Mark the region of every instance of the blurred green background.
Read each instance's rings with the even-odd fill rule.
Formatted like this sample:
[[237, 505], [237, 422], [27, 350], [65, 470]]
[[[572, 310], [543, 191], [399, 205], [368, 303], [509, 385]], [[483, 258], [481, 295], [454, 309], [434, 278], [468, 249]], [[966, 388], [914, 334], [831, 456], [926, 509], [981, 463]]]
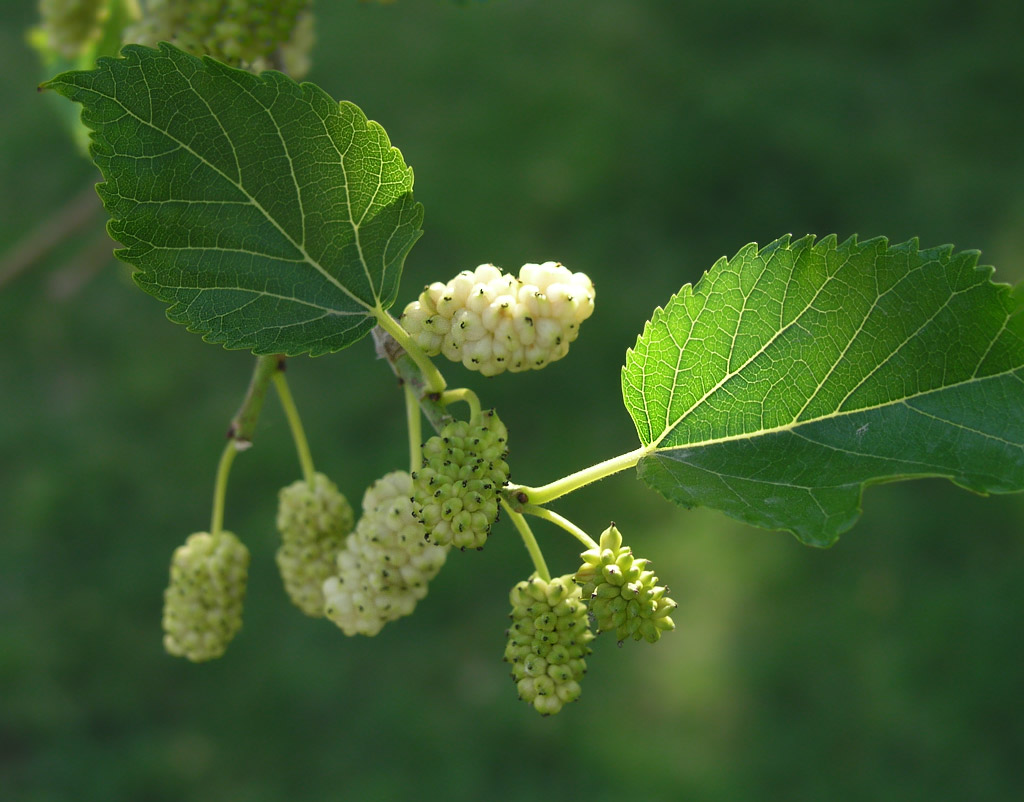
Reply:
[[[655, 647], [598, 640], [580, 702], [545, 720], [517, 701], [502, 658], [508, 589], [531, 568], [507, 520], [481, 554], [454, 555], [413, 617], [391, 624], [376, 638], [347, 639], [329, 623], [304, 618], [287, 602], [274, 566], [276, 489], [299, 476], [280, 406], [270, 398], [253, 449], [236, 462], [226, 519], [253, 551], [245, 627], [222, 660], [199, 666], [163, 654], [159, 619], [170, 552], [192, 531], [207, 528], [213, 474], [226, 426], [244, 390], [252, 357], [211, 346], [166, 321], [160, 304], [132, 287], [123, 268], [96, 256], [97, 223], [0, 288], [0, 794], [3, 800], [275, 800], [537, 799], [748, 800], [1013, 800], [1024, 792], [1024, 497], [979, 498], [939, 480], [871, 488], [862, 521], [830, 551], [808, 550], [786, 534], [761, 532], [711, 512], [676, 510], [627, 473], [554, 505], [595, 534], [613, 518], [678, 599], [677, 631]], [[1004, 282], [1024, 280], [1024, 5], [1014, 2], [659, 0], [494, 0], [461, 5], [439, 0], [401, 0], [389, 6], [318, 0], [320, 42], [310, 78], [382, 123], [415, 171], [427, 231], [408, 259], [402, 304], [424, 284], [488, 260], [507, 267], [554, 258], [592, 275], [598, 307], [567, 359], [542, 372], [485, 379], [449, 365], [445, 372], [499, 408], [511, 432], [513, 478], [534, 485], [635, 447], [635, 431], [620, 403], [618, 369], [652, 309], [726, 253], [788, 232], [889, 237], [978, 249]], [[0, 253], [7, 250], [97, 178], [58, 123], [60, 100], [34, 91], [44, 74], [23, 38], [36, 10], [30, 0], [5, 3], [0, 38]], [[362, 345], [330, 357], [292, 360], [289, 376], [322, 469], [357, 502], [369, 481], [407, 461], [401, 398], [387, 369]], [[562, 533], [539, 523], [536, 530], [554, 571], [574, 570], [576, 547]]]

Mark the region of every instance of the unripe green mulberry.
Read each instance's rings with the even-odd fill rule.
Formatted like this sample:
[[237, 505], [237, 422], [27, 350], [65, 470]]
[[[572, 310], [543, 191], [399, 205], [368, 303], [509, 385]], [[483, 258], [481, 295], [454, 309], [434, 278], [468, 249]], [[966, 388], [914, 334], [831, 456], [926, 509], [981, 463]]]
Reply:
[[479, 422], [454, 421], [443, 428], [440, 434], [429, 439], [423, 447], [423, 467], [414, 474], [414, 514], [423, 524], [430, 541], [439, 545], [452, 545], [461, 549], [483, 547], [499, 510], [498, 491], [508, 482], [509, 470], [504, 458], [507, 454], [507, 429], [493, 410], [484, 411]]
[[582, 586], [582, 591], [599, 632], [615, 630], [617, 640], [621, 643], [629, 638], [655, 643], [664, 631], [675, 629], [670, 614], [678, 604], [667, 596], [668, 589], [657, 584], [658, 579], [649, 568], [649, 560], [634, 558], [629, 547], [623, 546], [620, 531], [613, 524], [601, 534], [598, 548], [582, 552], [583, 564], [574, 577]]
[[277, 525], [282, 537], [282, 544], [276, 554], [276, 559], [286, 590], [294, 604], [311, 617], [324, 617], [324, 600], [322, 589], [323, 582], [335, 573], [337, 556], [345, 546], [345, 538], [351, 532], [354, 521], [353, 510], [345, 497], [325, 475], [316, 473], [312, 486], [302, 479], [280, 490]]
[[409, 473], [398, 471], [384, 476], [367, 490], [363, 499], [363, 514], [337, 558], [336, 573], [323, 583], [326, 616], [348, 634], [376, 635], [386, 623], [411, 613], [419, 600], [427, 594], [428, 584], [444, 564], [449, 549], [426, 542], [422, 524], [412, 516], [412, 479]]
[[557, 577], [547, 583], [534, 575], [528, 580], [519, 582], [510, 593], [512, 624], [508, 630], [504, 660], [512, 664], [512, 676], [516, 683], [520, 698], [530, 703], [540, 713], [547, 715], [559, 712], [564, 705], [580, 698], [580, 681], [586, 670], [585, 658], [591, 651], [588, 645], [594, 636], [589, 627], [587, 609], [582, 600], [579, 586], [574, 584], [572, 575]]
[[242, 625], [242, 613], [250, 556], [247, 548], [233, 533], [222, 531], [217, 535], [201, 532], [190, 535], [184, 544], [175, 550], [170, 567], [170, 583], [166, 590], [163, 614], [164, 644], [166, 652], [198, 662], [220, 657]]
[[526, 264], [520, 270], [518, 278], [490, 264], [480, 265], [473, 271], [464, 271], [446, 284], [437, 282], [428, 286], [417, 300], [407, 305], [401, 318], [402, 325], [428, 355], [440, 354], [486, 376], [541, 368], [565, 356], [571, 343], [578, 336], [580, 324], [593, 313], [595, 293], [591, 280], [583, 273], [574, 273], [555, 261], [541, 264]]

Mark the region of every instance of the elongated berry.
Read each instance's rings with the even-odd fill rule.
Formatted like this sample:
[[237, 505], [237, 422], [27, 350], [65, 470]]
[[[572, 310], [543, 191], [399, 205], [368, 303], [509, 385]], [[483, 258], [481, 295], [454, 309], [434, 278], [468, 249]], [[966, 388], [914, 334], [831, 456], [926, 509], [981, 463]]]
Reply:
[[542, 368], [566, 355], [570, 345], [578, 336], [580, 324], [593, 313], [595, 293], [593, 283], [584, 273], [574, 273], [557, 262], [523, 265], [517, 278], [490, 264], [480, 265], [473, 271], [464, 271], [447, 283], [437, 282], [428, 286], [417, 300], [407, 305], [400, 322], [417, 343], [430, 355], [440, 354], [486, 376]]
[[314, 617], [324, 617], [324, 601], [322, 586], [325, 580], [335, 573], [338, 553], [345, 547], [345, 538], [352, 530], [354, 519], [353, 510], [345, 497], [325, 475], [316, 473], [312, 485], [301, 479], [280, 490], [277, 523], [283, 541], [276, 554], [276, 561], [289, 597], [305, 614]]
[[444, 564], [448, 549], [425, 541], [423, 525], [412, 515], [412, 479], [409, 473], [398, 471], [386, 475], [371, 486], [364, 495], [362, 516], [337, 557], [335, 574], [324, 581], [322, 589], [325, 600], [325, 615], [348, 635], [376, 635], [386, 623], [411, 613], [419, 600], [427, 594], [428, 584]]
[[534, 576], [515, 585], [510, 594], [512, 624], [508, 629], [504, 660], [512, 664], [512, 675], [521, 699], [528, 702], [542, 715], [558, 713], [563, 706], [579, 698], [581, 692], [580, 681], [586, 670], [585, 658], [591, 651], [588, 645], [594, 636], [589, 627], [587, 609], [582, 600], [580, 587], [574, 583], [572, 575], [557, 577], [548, 582]]
[[166, 590], [163, 614], [164, 646], [168, 653], [198, 662], [220, 657], [242, 625], [242, 613], [250, 557], [247, 547], [231, 532], [223, 531], [216, 535], [203, 532], [191, 534], [174, 552], [170, 568], [170, 583]]
[[424, 525], [428, 539], [437, 545], [452, 545], [461, 549], [483, 547], [499, 511], [498, 491], [508, 482], [509, 468], [504, 459], [507, 454], [507, 430], [493, 409], [483, 412], [478, 422], [455, 421], [444, 427], [440, 434], [429, 439], [423, 447], [423, 467], [413, 474], [414, 514]]
[[662, 632], [674, 629], [674, 623], [670, 615], [678, 604], [667, 596], [668, 588], [658, 585], [658, 579], [650, 569], [648, 560], [634, 558], [629, 547], [623, 545], [621, 533], [613, 523], [601, 535], [598, 547], [581, 553], [583, 563], [574, 578], [582, 587], [582, 593], [599, 632], [614, 630], [620, 643], [628, 639], [643, 640], [653, 643], [660, 639]]

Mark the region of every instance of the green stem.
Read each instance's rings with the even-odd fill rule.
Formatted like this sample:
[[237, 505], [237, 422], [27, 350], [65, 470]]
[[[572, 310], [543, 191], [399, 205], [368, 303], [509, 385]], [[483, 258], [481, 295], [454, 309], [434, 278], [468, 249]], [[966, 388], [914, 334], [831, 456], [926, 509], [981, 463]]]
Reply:
[[506, 502], [502, 501], [503, 506], [520, 534], [530, 556], [538, 577], [545, 582], [551, 582], [551, 577], [545, 562], [543, 555], [528, 523], [522, 515], [511, 508]]
[[215, 483], [210, 535], [217, 536], [222, 530], [223, 524], [225, 500], [228, 481], [232, 463], [239, 450], [237, 441], [231, 439], [226, 445], [219, 462]]
[[432, 393], [442, 393], [446, 387], [445, 380], [433, 362], [413, 340], [400, 324], [385, 311], [378, 308], [375, 312], [378, 323], [405, 351], [413, 360], [419, 368], [425, 381], [428, 391]]
[[523, 512], [543, 519], [555, 524], [571, 534], [584, 545], [587, 549], [595, 549], [599, 548], [599, 544], [591, 538], [580, 528], [566, 518], [548, 509], [534, 505], [528, 505], [524, 508]]
[[475, 392], [468, 388], [457, 388], [459, 389], [445, 391], [441, 394], [440, 401], [445, 406], [462, 401], [467, 403], [470, 408], [470, 423], [479, 423], [482, 414], [481, 405], [478, 397]]
[[299, 414], [283, 372], [278, 370], [273, 376], [274, 383], [286, 415], [290, 427], [305, 481], [308, 485], [312, 486], [315, 479], [315, 468]]
[[271, 379], [275, 373], [283, 370], [284, 358], [278, 355], [258, 356], [256, 362], [247, 392], [239, 409], [231, 421], [228, 432], [228, 437], [235, 440], [237, 450], [244, 450], [251, 446], [255, 428], [261, 413], [267, 389]]
[[509, 485], [504, 492], [509, 494], [511, 498], [517, 498], [522, 505], [530, 505], [541, 506], [594, 482], [635, 466], [641, 458], [652, 452], [651, 447], [645, 446], [581, 470], [554, 482], [538, 487], [532, 487], [520, 485]]
[[404, 388], [406, 407], [410, 454], [410, 474], [422, 468], [422, 426], [421, 413], [417, 397], [410, 385], [406, 384]]
[[453, 420], [440, 400], [441, 393], [430, 390], [419, 366], [394, 338], [379, 326], [373, 329], [372, 334], [376, 352], [379, 357], [387, 361], [402, 384], [412, 389], [423, 413], [434, 430], [438, 432]]

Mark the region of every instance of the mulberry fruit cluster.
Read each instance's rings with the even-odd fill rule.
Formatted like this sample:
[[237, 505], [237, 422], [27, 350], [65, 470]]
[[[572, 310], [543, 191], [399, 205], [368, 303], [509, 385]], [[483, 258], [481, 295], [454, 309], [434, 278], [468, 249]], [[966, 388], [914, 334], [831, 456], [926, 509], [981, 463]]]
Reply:
[[[196, 55], [210, 55], [227, 63], [257, 71], [274, 66], [273, 59], [280, 52], [294, 51], [299, 44], [304, 59], [312, 42], [310, 27], [303, 20], [311, 15], [310, 0], [143, 0], [140, 20], [125, 31], [125, 41], [154, 46], [161, 41], [168, 41]], [[287, 65], [285, 68], [293, 78], [302, 77]]]
[[307, 615], [313, 617], [324, 617], [323, 582], [336, 572], [337, 555], [345, 546], [345, 538], [352, 530], [354, 519], [353, 510], [345, 497], [326, 476], [317, 472], [311, 485], [302, 479], [280, 490], [277, 523], [283, 541], [276, 554], [276, 561], [287, 592], [293, 603]]
[[102, 24], [107, 12], [106, 0], [40, 0], [39, 6], [41, 25], [39, 29], [42, 48], [58, 54], [65, 59], [75, 59], [100, 36]]
[[363, 513], [354, 531], [346, 538], [346, 547], [337, 555], [336, 572], [322, 584], [326, 616], [348, 634], [376, 635], [386, 623], [411, 613], [419, 600], [427, 594], [428, 584], [446, 561], [447, 549], [425, 541], [423, 525], [412, 515], [412, 479], [409, 473], [398, 471], [386, 475], [367, 489], [363, 499]]
[[495, 412], [488, 409], [477, 423], [456, 421], [443, 428], [440, 434], [429, 439], [423, 447], [423, 467], [413, 475], [414, 514], [424, 526], [427, 538], [433, 543], [444, 546], [451, 545], [461, 549], [483, 547], [499, 511], [498, 491], [508, 480], [509, 468], [505, 460], [507, 453], [507, 429]]
[[621, 533], [613, 523], [601, 536], [598, 548], [581, 553], [583, 564], [574, 577], [582, 586], [582, 593], [595, 620], [599, 632], [614, 630], [620, 643], [630, 638], [655, 643], [664, 632], [675, 628], [670, 615], [677, 605], [667, 594], [668, 589], [657, 584], [658, 579], [649, 568], [649, 560], [634, 558], [629, 547], [623, 546]]
[[588, 645], [595, 635], [589, 630], [587, 609], [582, 600], [580, 588], [574, 583], [571, 575], [555, 578], [546, 583], [535, 575], [528, 580], [520, 582], [510, 592], [512, 626], [508, 630], [504, 660], [512, 664], [512, 676], [516, 683], [520, 698], [529, 703], [541, 714], [547, 715], [559, 712], [563, 706], [579, 698], [581, 692], [580, 681], [586, 670], [585, 658], [591, 651]]
[[216, 535], [203, 532], [191, 534], [184, 544], [175, 550], [170, 567], [170, 583], [166, 590], [163, 614], [164, 645], [167, 652], [197, 662], [213, 659], [222, 655], [242, 624], [242, 611], [246, 588], [249, 560], [249, 550], [233, 533], [223, 531]]
[[446, 284], [438, 282], [429, 285], [415, 301], [406, 306], [401, 319], [402, 325], [429, 356], [440, 354], [486, 376], [541, 368], [565, 356], [579, 332], [579, 325], [593, 313], [595, 293], [591, 280], [583, 273], [574, 273], [555, 261], [541, 264], [526, 264], [520, 270], [518, 278], [490, 264], [481, 265], [473, 271], [464, 271]]

